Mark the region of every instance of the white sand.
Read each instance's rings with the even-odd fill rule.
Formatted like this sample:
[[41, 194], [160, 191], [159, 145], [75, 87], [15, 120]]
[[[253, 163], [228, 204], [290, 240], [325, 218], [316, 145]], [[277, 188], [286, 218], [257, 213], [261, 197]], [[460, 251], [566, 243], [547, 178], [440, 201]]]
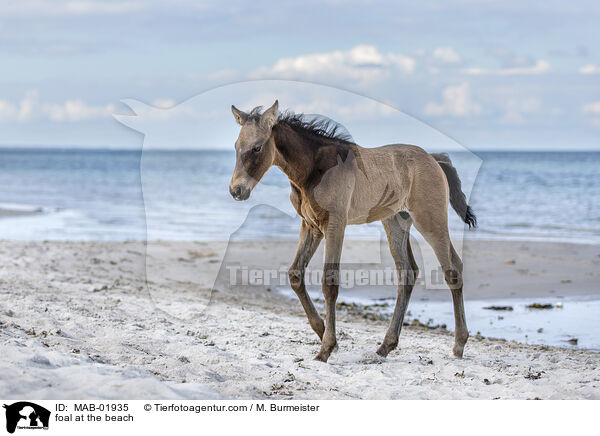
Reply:
[[[149, 288], [145, 281], [145, 248], [139, 243], [67, 243], [1, 242], [0, 247], [0, 398], [204, 398], [395, 399], [541, 398], [546, 399], [600, 399], [600, 354], [472, 337], [467, 344], [463, 361], [448, 357], [452, 344], [451, 333], [417, 327], [404, 327], [398, 349], [382, 360], [373, 354], [387, 327], [387, 322], [367, 320], [358, 313], [339, 310], [338, 350], [326, 365], [312, 360], [319, 346], [316, 336], [310, 329], [299, 304], [263, 287], [230, 288], [221, 283], [209, 302], [210, 292], [226, 245], [209, 243], [154, 243], [148, 248]], [[545, 296], [553, 289], [560, 295], [594, 295], [598, 281], [598, 247], [562, 244], [498, 243], [469, 243], [464, 257], [472, 293], [477, 284], [490, 283], [479, 290], [487, 297], [512, 295]], [[295, 244], [244, 243], [235, 249], [248, 264], [290, 263]], [[365, 252], [364, 243], [349, 243], [344, 256], [360, 258]], [[415, 294], [437, 291], [416, 290]]]

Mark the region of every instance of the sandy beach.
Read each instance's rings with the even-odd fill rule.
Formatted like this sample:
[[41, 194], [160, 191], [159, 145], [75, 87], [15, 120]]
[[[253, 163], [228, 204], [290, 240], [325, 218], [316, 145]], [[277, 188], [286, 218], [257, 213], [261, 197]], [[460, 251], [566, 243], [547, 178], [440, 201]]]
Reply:
[[[241, 242], [233, 244], [205, 242], [158, 242], [147, 245], [135, 242], [0, 242], [0, 342], [4, 351], [0, 357], [0, 396], [4, 398], [94, 398], [377, 399], [600, 399], [600, 354], [584, 350], [534, 345], [483, 337], [472, 332], [462, 361], [450, 358], [452, 332], [415, 325], [403, 327], [399, 348], [382, 360], [374, 353], [387, 328], [387, 319], [366, 315], [360, 307], [340, 305], [338, 335], [339, 348], [326, 365], [312, 360], [320, 344], [310, 328], [299, 303], [278, 291], [277, 286], [229, 286], [222, 259], [258, 268], [288, 267], [295, 251], [295, 243]], [[538, 298], [600, 297], [600, 246], [560, 243], [466, 241], [464, 251], [465, 299]], [[353, 265], [387, 264], [391, 259], [378, 257], [376, 243], [350, 241], [345, 244], [344, 259]], [[412, 299], [450, 300], [448, 290], [426, 290], [417, 285]], [[393, 286], [377, 292], [394, 294]], [[319, 253], [310, 265], [318, 268]]]

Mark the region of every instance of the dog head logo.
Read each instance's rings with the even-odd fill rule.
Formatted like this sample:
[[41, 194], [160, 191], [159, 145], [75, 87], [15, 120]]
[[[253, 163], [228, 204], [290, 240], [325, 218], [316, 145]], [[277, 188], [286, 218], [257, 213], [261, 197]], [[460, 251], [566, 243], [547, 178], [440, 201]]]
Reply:
[[6, 410], [6, 428], [9, 433], [14, 433], [17, 428], [22, 429], [48, 429], [50, 416], [50, 411], [43, 407], [31, 402], [17, 402], [10, 405], [2, 405]]

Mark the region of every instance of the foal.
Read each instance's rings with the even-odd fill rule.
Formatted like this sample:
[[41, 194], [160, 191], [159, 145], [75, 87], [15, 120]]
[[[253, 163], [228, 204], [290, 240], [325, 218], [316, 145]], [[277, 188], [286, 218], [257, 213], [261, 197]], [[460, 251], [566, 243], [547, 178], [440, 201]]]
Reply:
[[[321, 348], [315, 359], [326, 362], [336, 345], [335, 310], [339, 281], [339, 266], [346, 225], [382, 221], [397, 271], [399, 282], [397, 301], [389, 328], [377, 353], [384, 357], [397, 346], [404, 316], [418, 272], [409, 241], [409, 230], [413, 223], [433, 249], [442, 268], [453, 299], [455, 319], [455, 339], [453, 355], [461, 359], [468, 336], [462, 296], [462, 262], [450, 241], [447, 222], [448, 202], [468, 226], [476, 225], [476, 219], [466, 201], [457, 172], [446, 154], [432, 155], [413, 145], [389, 145], [376, 148], [364, 148], [352, 143], [350, 137], [339, 132], [338, 125], [325, 119], [305, 120], [301, 115], [287, 114], [278, 115], [278, 102], [261, 114], [259, 107], [246, 114], [232, 106], [233, 115], [242, 128], [236, 143], [236, 165], [229, 188], [231, 195], [240, 201], [248, 199], [252, 190], [271, 166], [276, 165], [288, 176], [291, 186], [291, 202], [302, 219], [297, 253], [289, 272], [290, 282], [305, 311], [311, 326], [322, 341]], [[322, 287], [326, 306], [325, 324], [315, 308], [305, 288], [304, 275], [307, 264], [325, 236], [325, 255]]]

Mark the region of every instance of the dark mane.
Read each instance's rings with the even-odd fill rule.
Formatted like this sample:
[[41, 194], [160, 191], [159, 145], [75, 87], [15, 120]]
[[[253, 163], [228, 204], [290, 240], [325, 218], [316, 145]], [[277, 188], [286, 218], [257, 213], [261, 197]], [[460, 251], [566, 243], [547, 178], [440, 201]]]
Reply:
[[[301, 113], [297, 114], [290, 111], [286, 111], [279, 114], [277, 122], [286, 124], [298, 133], [306, 135], [314, 135], [322, 138], [354, 144], [352, 137], [342, 125], [324, 116], [316, 115], [307, 116]], [[258, 106], [250, 111], [248, 119], [252, 121], [258, 122], [260, 118], [262, 110], [262, 106]]]
[[308, 117], [303, 114], [296, 114], [292, 112], [284, 112], [279, 115], [278, 120], [279, 123], [284, 123], [288, 125], [297, 132], [302, 133], [315, 135], [320, 137], [349, 143], [353, 143], [353, 139], [342, 125], [328, 118], [321, 116], [314, 116]]

